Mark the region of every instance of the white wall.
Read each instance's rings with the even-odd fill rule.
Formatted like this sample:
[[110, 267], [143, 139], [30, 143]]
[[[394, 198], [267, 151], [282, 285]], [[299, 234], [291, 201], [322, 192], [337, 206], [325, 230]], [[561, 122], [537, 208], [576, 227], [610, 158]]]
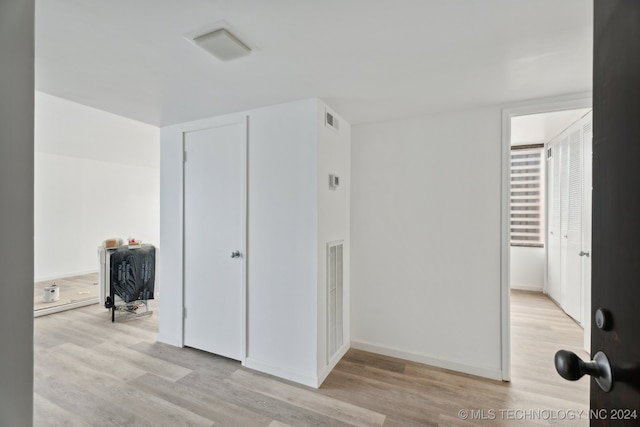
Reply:
[[182, 132], [188, 129], [206, 128], [231, 118], [248, 116], [249, 129], [248, 134], [248, 246], [247, 250], [248, 278], [248, 350], [246, 366], [310, 385], [317, 383], [317, 336], [312, 332], [318, 329], [317, 285], [318, 275], [318, 129], [317, 120], [318, 100], [312, 99], [162, 128], [161, 135], [161, 243], [163, 254], [160, 270], [163, 283], [159, 340], [173, 345], [182, 345], [182, 172]]
[[161, 128], [160, 171], [160, 244], [162, 248], [162, 254], [159, 264], [159, 276], [162, 282], [162, 291], [160, 299], [160, 307], [162, 314], [159, 319], [159, 331], [157, 337], [158, 341], [182, 347], [183, 341], [183, 291], [182, 287], [183, 269], [183, 174], [183, 149], [181, 129], [177, 126]]
[[0, 287], [2, 294], [0, 305], [0, 401], [0, 426], [32, 426], [33, 415], [33, 191], [34, 67], [34, 0], [29, 0], [0, 1], [0, 91], [0, 237]]
[[249, 182], [248, 275], [249, 285], [248, 352], [247, 365], [280, 376], [311, 385], [317, 382], [316, 361], [317, 357], [316, 338], [318, 305], [316, 300], [318, 269], [317, 261], [318, 209], [318, 167], [317, 100], [313, 99], [258, 110], [249, 114]]
[[35, 129], [35, 151], [40, 152], [134, 166], [159, 169], [159, 141], [160, 131], [157, 127], [90, 107], [41, 92], [36, 92]]
[[35, 280], [44, 280], [95, 271], [99, 268], [96, 256], [96, 248], [101, 241], [110, 237], [133, 237], [157, 245], [159, 241], [159, 128], [88, 107], [43, 93], [36, 92], [35, 105], [35, 148]]
[[[350, 292], [350, 222], [351, 128], [348, 122], [338, 115], [323, 102], [319, 100], [317, 109], [318, 145], [318, 232], [317, 250], [318, 256], [318, 333], [318, 365], [317, 369], [320, 374], [320, 382], [327, 376], [343, 354], [348, 350], [350, 342], [349, 296]], [[343, 240], [343, 288], [345, 312], [343, 330], [344, 345], [337, 351], [332, 361], [327, 359], [327, 243]], [[339, 131], [325, 126], [325, 112], [327, 108], [339, 123]], [[329, 174], [339, 175], [340, 184], [337, 190], [329, 190]]]
[[408, 120], [353, 126], [352, 131], [351, 246], [351, 341], [355, 347], [494, 378], [501, 378], [500, 234], [501, 218], [501, 110], [496, 107]]
[[546, 254], [544, 248], [511, 246], [510, 251], [510, 285], [512, 289], [516, 289], [541, 292], [544, 290], [544, 281]]

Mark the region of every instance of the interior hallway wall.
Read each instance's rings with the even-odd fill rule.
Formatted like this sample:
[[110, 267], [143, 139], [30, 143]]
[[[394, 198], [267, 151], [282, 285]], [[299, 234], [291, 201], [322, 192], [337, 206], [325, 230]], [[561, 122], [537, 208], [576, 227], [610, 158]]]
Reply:
[[515, 289], [539, 292], [544, 292], [546, 255], [545, 248], [535, 247], [512, 246], [510, 249], [510, 288]]
[[35, 278], [39, 281], [95, 271], [99, 268], [96, 249], [102, 240], [112, 237], [134, 237], [148, 243], [159, 245], [159, 128], [36, 91], [35, 107]]
[[351, 279], [352, 347], [364, 349], [494, 378], [501, 378], [500, 296], [501, 190], [501, 110], [497, 106], [481, 109], [399, 121], [361, 125], [352, 127], [352, 156], [351, 229], [352, 251]]

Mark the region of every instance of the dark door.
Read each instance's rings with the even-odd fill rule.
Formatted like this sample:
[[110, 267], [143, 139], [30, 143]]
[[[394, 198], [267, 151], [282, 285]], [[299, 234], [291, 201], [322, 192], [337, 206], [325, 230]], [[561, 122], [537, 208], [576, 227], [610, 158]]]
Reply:
[[[640, 425], [640, 153], [640, 0], [594, 0], [593, 151], [592, 316], [591, 355], [601, 351], [607, 355], [613, 371], [613, 383], [611, 391], [605, 392], [591, 379], [591, 425]], [[600, 329], [594, 319], [598, 307], [608, 310], [608, 325]], [[622, 422], [612, 419], [621, 417], [628, 422]]]
[[582, 362], [575, 354], [562, 350], [556, 354], [555, 361], [558, 372], [567, 379], [575, 380], [586, 374], [591, 375], [590, 392], [590, 418], [592, 426], [625, 425], [640, 425], [640, 248], [640, 151], [640, 0], [594, 0], [593, 133], [592, 299], [591, 320], [591, 354], [595, 361]]

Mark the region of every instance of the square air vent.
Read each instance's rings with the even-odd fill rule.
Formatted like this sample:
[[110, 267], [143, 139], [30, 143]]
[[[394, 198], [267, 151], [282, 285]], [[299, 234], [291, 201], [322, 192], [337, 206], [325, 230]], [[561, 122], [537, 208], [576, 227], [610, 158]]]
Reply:
[[339, 131], [339, 121], [337, 117], [329, 111], [325, 109], [325, 125], [335, 131]]

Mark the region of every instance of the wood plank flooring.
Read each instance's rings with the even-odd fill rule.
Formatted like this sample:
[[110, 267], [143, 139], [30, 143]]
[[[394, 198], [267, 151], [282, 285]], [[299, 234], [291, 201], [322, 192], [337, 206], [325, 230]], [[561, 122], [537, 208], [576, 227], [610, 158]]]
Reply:
[[[97, 300], [99, 296], [98, 277], [98, 273], [90, 273], [88, 274], [53, 280], [37, 282], [34, 285], [34, 311], [43, 310], [68, 304], [93, 300]], [[59, 287], [60, 299], [57, 301], [45, 303], [43, 299], [43, 294], [44, 288], [50, 286], [55, 283]]]
[[[35, 426], [287, 426], [452, 426], [493, 425], [542, 426], [549, 425], [588, 426], [588, 379], [570, 382], [561, 379], [554, 371], [553, 354], [560, 348], [572, 350], [586, 358], [586, 353], [581, 350], [582, 330], [547, 298], [539, 294], [512, 292], [512, 383], [494, 381], [356, 350], [350, 350], [318, 391], [243, 368], [237, 362], [189, 348], [181, 349], [155, 342], [159, 312], [156, 300], [151, 303], [154, 315], [112, 324], [108, 312], [96, 305], [35, 318], [34, 419]], [[585, 411], [580, 419], [560, 419], [570, 414], [557, 411]], [[460, 410], [470, 410], [468, 420], [460, 417]]]

